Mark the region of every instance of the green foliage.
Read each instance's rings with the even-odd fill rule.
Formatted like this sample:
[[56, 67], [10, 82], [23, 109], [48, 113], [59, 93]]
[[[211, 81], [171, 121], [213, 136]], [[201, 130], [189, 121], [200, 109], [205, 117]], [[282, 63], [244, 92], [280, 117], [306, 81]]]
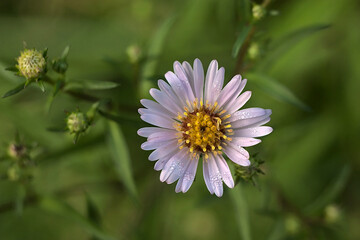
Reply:
[[[0, 88], [3, 98], [0, 104], [0, 134], [2, 141], [0, 148], [0, 238], [7, 240], [27, 239], [48, 240], [75, 239], [79, 240], [98, 239], [270, 239], [360, 239], [358, 228], [360, 210], [358, 137], [360, 116], [358, 105], [360, 98], [359, 42], [360, 34], [355, 23], [360, 21], [357, 0], [281, 1], [217, 0], [169, 1], [162, 0], [104, 1], [56, 1], [56, 5], [43, 2], [5, 1], [0, 4], [1, 45], [0, 62]], [[202, 177], [202, 166], [200, 162], [194, 184], [186, 194], [174, 194], [174, 185], [169, 186], [159, 181], [159, 173], [153, 170], [153, 163], [147, 160], [149, 153], [140, 149], [141, 140], [135, 132], [144, 125], [138, 115], [139, 99], [149, 96], [149, 89], [156, 86], [155, 81], [171, 70], [175, 60], [192, 62], [196, 58], [201, 59], [205, 68], [212, 59], [217, 59], [226, 70], [225, 83], [238, 73], [249, 80], [246, 89], [254, 93], [246, 107], [262, 106], [274, 110], [269, 125], [275, 130], [260, 146], [248, 148], [249, 152], [262, 160], [246, 168], [233, 169], [232, 173], [242, 178], [233, 189], [226, 189], [221, 200], [209, 195]], [[40, 52], [47, 62], [37, 79], [26, 79], [16, 66], [23, 39], [35, 49], [49, 48]], [[81, 108], [83, 127], [69, 133], [66, 119], [72, 113], [79, 113]], [[25, 141], [13, 136], [17, 130]], [[250, 183], [256, 180], [256, 188]]]

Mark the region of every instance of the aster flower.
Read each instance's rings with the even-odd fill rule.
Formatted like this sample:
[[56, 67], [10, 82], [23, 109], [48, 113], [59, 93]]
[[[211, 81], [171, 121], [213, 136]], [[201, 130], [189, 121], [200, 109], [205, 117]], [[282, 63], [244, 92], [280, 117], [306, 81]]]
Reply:
[[165, 75], [167, 82], [163, 80], [158, 81], [159, 90], [152, 88], [149, 93], [156, 101], [142, 99], [141, 104], [146, 108], [140, 108], [141, 120], [156, 126], [142, 128], [137, 131], [140, 136], [147, 137], [147, 141], [140, 146], [144, 150], [154, 150], [149, 157], [149, 161], [156, 161], [154, 169], [161, 172], [160, 181], [170, 184], [178, 180], [175, 192], [187, 192], [194, 180], [199, 159], [202, 158], [203, 166], [203, 174], [206, 185], [211, 194], [216, 194], [219, 198], [223, 193], [223, 182], [230, 188], [234, 188], [234, 182], [228, 164], [223, 155], [224, 154], [236, 164], [243, 166], [250, 166], [249, 153], [243, 148], [258, 144], [261, 140], [255, 138], [266, 135], [272, 132], [272, 127], [261, 126], [270, 121], [271, 109], [251, 108], [239, 110], [250, 98], [252, 92], [248, 91], [241, 94], [246, 84], [247, 80], [238, 75], [234, 76], [223, 89], [225, 71], [222, 66], [219, 70], [217, 61], [213, 60], [210, 64], [205, 77], [201, 60], [195, 59], [193, 67], [187, 62], [182, 63], [175, 61], [174, 66], [174, 72], [169, 71]]

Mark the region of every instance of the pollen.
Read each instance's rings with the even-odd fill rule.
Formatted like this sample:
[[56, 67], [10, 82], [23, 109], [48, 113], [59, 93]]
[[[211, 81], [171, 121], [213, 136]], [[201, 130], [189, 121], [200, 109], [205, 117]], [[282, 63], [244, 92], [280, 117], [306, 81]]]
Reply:
[[220, 117], [224, 111], [220, 113], [216, 113], [217, 107], [217, 103], [212, 106], [208, 103], [204, 106], [201, 101], [199, 106], [201, 107], [197, 108], [198, 104], [194, 104], [193, 110], [186, 109], [186, 112], [184, 112], [184, 117], [180, 117], [180, 125], [177, 129], [180, 133], [178, 141], [181, 146], [186, 146], [189, 150], [189, 152], [198, 155], [202, 154], [206, 158], [209, 153], [218, 154], [222, 149], [222, 145], [225, 146], [227, 141], [230, 139], [225, 135], [228, 134], [231, 127], [228, 123], [224, 124], [225, 123], [225, 119], [231, 116], [228, 114], [222, 118]]

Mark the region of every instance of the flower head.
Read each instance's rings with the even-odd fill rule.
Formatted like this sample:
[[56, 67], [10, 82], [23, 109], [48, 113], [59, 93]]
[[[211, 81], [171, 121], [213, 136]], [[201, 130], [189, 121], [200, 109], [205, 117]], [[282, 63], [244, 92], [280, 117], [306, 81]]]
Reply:
[[85, 114], [81, 112], [72, 112], [67, 118], [67, 126], [71, 134], [72, 133], [81, 133], [85, 131], [88, 127], [88, 122], [87, 118]]
[[19, 70], [20, 74], [26, 78], [27, 80], [38, 79], [41, 75], [43, 73], [46, 71], [46, 60], [42, 52], [40, 52], [34, 49], [25, 49], [17, 59], [17, 67]]
[[156, 101], [142, 99], [141, 103], [146, 108], [140, 108], [141, 119], [155, 126], [142, 128], [137, 131], [140, 136], [147, 137], [147, 141], [140, 146], [145, 150], [155, 150], [149, 155], [149, 160], [154, 161], [158, 160], [155, 165], [155, 170], [161, 170], [160, 180], [169, 184], [178, 180], [176, 187], [176, 192], [187, 192], [194, 180], [199, 159], [202, 158], [204, 179], [210, 193], [221, 197], [223, 193], [223, 182], [230, 188], [234, 188], [234, 182], [227, 162], [223, 156], [224, 153], [230, 160], [239, 165], [244, 166], [250, 166], [249, 154], [243, 147], [253, 146], [261, 141], [254, 137], [260, 137], [268, 134], [272, 131], [272, 127], [260, 126], [270, 121], [271, 110], [259, 108], [251, 108], [239, 110], [250, 98], [251, 92], [247, 91], [239, 95], [244, 88], [247, 80], [238, 75], [234, 76], [228, 84], [223, 88], [225, 71], [222, 66], [219, 70], [217, 61], [213, 60], [210, 64], [205, 77], [201, 60], [195, 59], [193, 68], [188, 62], [174, 62], [174, 72], [168, 72], [164, 75], [168, 83], [162, 80], [157, 81], [160, 89], [151, 89], [150, 94]]

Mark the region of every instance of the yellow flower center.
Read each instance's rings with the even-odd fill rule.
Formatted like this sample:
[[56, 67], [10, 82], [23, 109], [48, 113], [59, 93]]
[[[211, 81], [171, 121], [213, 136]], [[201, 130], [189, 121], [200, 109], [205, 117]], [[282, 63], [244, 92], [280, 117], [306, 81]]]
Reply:
[[178, 142], [181, 150], [185, 145], [193, 155], [204, 154], [205, 158], [208, 158], [208, 153], [212, 153], [216, 154], [221, 153], [222, 145], [226, 145], [226, 141], [232, 141], [227, 135], [231, 135], [232, 133], [231, 125], [225, 121], [230, 115], [224, 115], [225, 111], [217, 112], [217, 102], [212, 107], [208, 104], [205, 106], [202, 105], [198, 108], [194, 102], [194, 110], [190, 111], [185, 107], [184, 117], [180, 116], [178, 118], [182, 122], [178, 123], [177, 129], [180, 133]]

